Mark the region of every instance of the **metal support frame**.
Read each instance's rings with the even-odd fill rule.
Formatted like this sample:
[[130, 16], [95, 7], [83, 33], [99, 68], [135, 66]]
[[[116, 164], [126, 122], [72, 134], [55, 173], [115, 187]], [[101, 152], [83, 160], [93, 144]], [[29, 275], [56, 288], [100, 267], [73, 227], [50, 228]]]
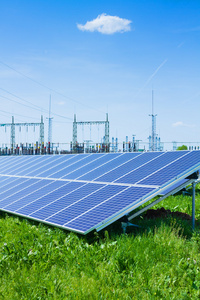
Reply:
[[73, 137], [72, 139], [73, 149], [75, 149], [77, 144], [77, 126], [80, 125], [98, 125], [104, 124], [105, 126], [105, 142], [106, 146], [109, 146], [109, 129], [108, 112], [106, 115], [106, 121], [81, 121], [77, 122], [76, 119], [76, 114], [74, 114], [73, 129]]
[[178, 187], [164, 195], [165, 196], [160, 197], [154, 201], [137, 212], [130, 216], [128, 218], [129, 221], [136, 217], [140, 215], [144, 212], [160, 202], [171, 195], [175, 194], [176, 193], [182, 189], [186, 186], [192, 183], [193, 181], [194, 180], [189, 180], [185, 183], [184, 183]]
[[141, 226], [134, 224], [133, 224], [129, 222], [121, 222], [122, 229], [124, 234], [126, 233], [126, 230], [129, 225], [130, 228], [130, 226], [134, 227], [141, 228]]
[[195, 187], [197, 183], [197, 180], [194, 181], [194, 179], [191, 179], [189, 180], [173, 190], [163, 196], [159, 198], [154, 201], [137, 212], [132, 215], [128, 217], [128, 221], [133, 220], [131, 219], [135, 218], [143, 213], [147, 210], [154, 206], [155, 205], [171, 195], [175, 194], [176, 193], [181, 190], [188, 185], [192, 184], [192, 228], [194, 231], [195, 227]]
[[41, 116], [41, 122], [39, 123], [15, 123], [14, 120], [14, 116], [12, 116], [12, 123], [2, 123], [1, 122], [0, 127], [11, 127], [11, 149], [14, 149], [15, 147], [15, 128], [17, 125], [20, 129], [21, 131], [21, 126], [26, 126], [28, 128], [29, 126], [33, 126], [35, 129], [35, 126], [40, 126], [40, 139], [41, 145], [44, 144], [44, 127], [43, 116]]
[[193, 182], [192, 185], [192, 228], [194, 231], [195, 227], [195, 187], [197, 182]]

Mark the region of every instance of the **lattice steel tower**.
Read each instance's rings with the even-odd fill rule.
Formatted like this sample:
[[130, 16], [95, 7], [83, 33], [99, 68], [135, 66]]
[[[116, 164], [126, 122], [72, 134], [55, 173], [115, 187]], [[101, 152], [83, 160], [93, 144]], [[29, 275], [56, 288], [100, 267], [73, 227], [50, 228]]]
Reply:
[[15, 127], [19, 127], [21, 132], [21, 127], [25, 126], [25, 127], [29, 128], [27, 127], [31, 126], [35, 128], [35, 126], [39, 126], [40, 128], [40, 140], [41, 146], [44, 145], [44, 127], [43, 116], [41, 116], [41, 122], [39, 123], [27, 123], [29, 122], [21, 123], [15, 123], [14, 120], [14, 116], [12, 116], [12, 123], [8, 123], [0, 124], [0, 127], [11, 127], [11, 149], [14, 149], [16, 145], [15, 144]]
[[48, 142], [50, 145], [51, 147], [52, 143], [52, 120], [53, 118], [51, 116], [51, 96], [50, 94], [49, 105], [49, 117], [47, 118], [48, 120]]
[[77, 144], [77, 125], [99, 125], [104, 124], [105, 126], [105, 144], [109, 149], [109, 128], [108, 113], [106, 113], [106, 121], [83, 121], [77, 122], [76, 119], [76, 114], [74, 114], [73, 129], [73, 137], [72, 139], [73, 149], [75, 149]]
[[156, 116], [158, 116], [154, 114], [154, 94], [152, 89], [152, 114], [148, 116], [151, 116], [152, 118], [152, 133], [150, 141], [150, 150], [153, 151], [157, 151], [157, 148], [156, 135], [157, 137], [156, 132]]

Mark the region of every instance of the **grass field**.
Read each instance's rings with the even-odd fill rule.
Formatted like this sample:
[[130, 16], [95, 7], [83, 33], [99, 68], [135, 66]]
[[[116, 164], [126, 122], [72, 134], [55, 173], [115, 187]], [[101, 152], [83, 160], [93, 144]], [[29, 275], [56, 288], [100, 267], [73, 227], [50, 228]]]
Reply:
[[[142, 228], [129, 227], [127, 234], [122, 234], [121, 228], [116, 224], [105, 231], [87, 238], [55, 228], [40, 224], [16, 217], [2, 214], [0, 220], [0, 299], [123, 299], [200, 299], [200, 227], [197, 221], [195, 233], [191, 229], [191, 221], [171, 217], [160, 219], [147, 220], [144, 216], [134, 219], [134, 223], [142, 226]], [[191, 214], [191, 196], [176, 195], [168, 198], [155, 207], [155, 209], [162, 206], [173, 211], [178, 211]], [[200, 186], [196, 187], [196, 218], [200, 222]]]

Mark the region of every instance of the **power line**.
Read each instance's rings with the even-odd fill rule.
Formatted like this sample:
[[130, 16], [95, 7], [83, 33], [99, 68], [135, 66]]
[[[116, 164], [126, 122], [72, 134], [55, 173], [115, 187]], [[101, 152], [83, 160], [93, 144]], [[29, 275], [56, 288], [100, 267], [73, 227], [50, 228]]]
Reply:
[[[13, 96], [31, 105], [34, 107], [35, 107], [36, 110], [36, 107], [38, 111], [38, 109], [41, 110], [47, 111], [48, 110], [41, 107], [31, 103], [31, 102], [28, 101], [18, 96], [17, 96], [14, 94], [6, 90], [7, 89], [0, 88], [0, 90], [4, 91], [4, 92], [8, 93], [8, 94]], [[10, 100], [13, 101], [15, 100]], [[22, 105], [24, 105], [23, 103]]]
[[[23, 101], [32, 105], [32, 106], [27, 105], [19, 102], [19, 101], [14, 100], [1, 95], [0, 96], [1, 97], [13, 102], [14, 102], [27, 107], [33, 109], [38, 110], [36, 111], [41, 111], [41, 110], [47, 113], [48, 113], [48, 110], [36, 105], [35, 105], [28, 101], [20, 97], [15, 95], [16, 94], [11, 93], [8, 91], [2, 88], [0, 88], [0, 89], [17, 98]], [[53, 115], [66, 119], [73, 121], [72, 120], [74, 119], [66, 117], [52, 112]]]
[[62, 93], [56, 90], [51, 88], [44, 84], [32, 78], [21, 72], [10, 66], [2, 61], [0, 61], [1, 64], [14, 71], [24, 77], [41, 86], [47, 89], [51, 92], [53, 92], [67, 99], [76, 103], [84, 106], [97, 111], [102, 113], [106, 113], [93, 107], [89, 105], [85, 104], [70, 97], [65, 95]]
[[31, 107], [28, 105], [21, 103], [20, 102], [9, 98], [5, 96], [0, 95], [0, 97], [6, 99], [10, 101], [21, 105], [29, 108], [41, 111], [41, 109]]
[[[1, 110], [0, 111], [1, 112], [2, 112], [6, 114], [13, 115], [13, 113], [7, 111]], [[15, 115], [25, 118], [27, 118], [27, 116], [15, 113]], [[36, 120], [38, 119], [33, 117], [28, 117], [30, 120], [30, 118]], [[2, 115], [6, 117], [8, 116], [4, 115]]]

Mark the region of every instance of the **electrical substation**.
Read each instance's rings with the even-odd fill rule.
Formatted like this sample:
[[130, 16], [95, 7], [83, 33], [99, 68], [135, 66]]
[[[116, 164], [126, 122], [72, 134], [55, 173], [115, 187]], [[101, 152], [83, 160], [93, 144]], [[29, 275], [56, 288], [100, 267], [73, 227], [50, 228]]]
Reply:
[[[125, 139], [119, 141], [118, 137], [110, 137], [110, 124], [107, 112], [104, 120], [100, 120], [77, 121], [77, 115], [74, 114], [72, 125], [72, 140], [61, 143], [59, 141], [53, 142], [52, 136], [53, 118], [51, 115], [51, 97], [50, 95], [49, 108], [49, 113], [47, 118], [48, 122], [48, 133], [45, 141], [45, 124], [42, 114], [41, 117], [40, 122], [16, 122], [13, 115], [10, 123], [0, 123], [0, 128], [4, 129], [4, 135], [1, 131], [0, 155], [43, 154], [55, 154], [90, 153], [105, 153], [112, 152], [110, 153], [127, 152], [149, 152], [169, 150], [177, 150], [179, 144], [175, 141], [171, 142], [171, 148], [164, 149], [164, 144], [161, 139], [156, 130], [156, 122], [157, 114], [154, 113], [154, 95], [152, 90], [152, 112], [149, 116], [151, 117], [151, 132], [145, 142], [137, 138], [135, 134], [132, 134], [132, 137], [125, 136]], [[38, 127], [37, 137], [33, 136], [31, 141], [27, 138], [22, 142], [20, 135], [23, 129], [26, 131], [26, 137], [32, 138], [29, 131], [30, 127], [34, 133]], [[182, 142], [180, 143], [189, 145], [185, 147], [189, 150], [199, 150], [200, 143], [193, 143]], [[70, 126], [66, 130], [71, 131]], [[18, 131], [18, 140], [16, 137]], [[81, 127], [82, 129], [82, 138], [81, 135]], [[7, 140], [10, 133], [9, 141]]]

